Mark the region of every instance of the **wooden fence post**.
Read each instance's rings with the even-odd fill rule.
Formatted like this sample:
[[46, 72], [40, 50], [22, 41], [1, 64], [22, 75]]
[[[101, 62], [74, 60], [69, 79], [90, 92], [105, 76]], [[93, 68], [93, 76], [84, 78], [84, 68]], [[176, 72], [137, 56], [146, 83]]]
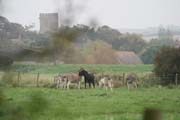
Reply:
[[18, 72], [18, 87], [20, 87], [20, 81], [21, 77], [20, 72]]
[[178, 74], [176, 72], [175, 80], [175, 84], [178, 85]]
[[123, 85], [125, 85], [125, 73], [123, 73]]
[[39, 81], [40, 73], [37, 74], [36, 86], [39, 87]]
[[154, 83], [155, 82], [150, 79], [150, 74], [148, 74], [147, 77], [147, 81], [150, 81], [148, 83], [151, 87]]

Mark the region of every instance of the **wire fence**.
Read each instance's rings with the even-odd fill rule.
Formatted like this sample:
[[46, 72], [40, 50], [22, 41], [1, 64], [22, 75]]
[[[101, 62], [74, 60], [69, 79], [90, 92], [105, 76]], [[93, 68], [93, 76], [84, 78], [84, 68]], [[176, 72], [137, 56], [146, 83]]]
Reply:
[[[51, 74], [35, 73], [37, 74], [30, 73], [12, 72], [1, 72], [0, 74], [0, 78], [1, 84], [11, 84], [12, 86], [19, 87], [53, 87], [55, 83], [54, 82], [54, 76], [56, 76], [59, 74]], [[139, 74], [134, 74], [137, 78], [137, 82], [139, 86], [145, 86], [161, 85], [172, 84], [176, 85], [180, 84], [180, 75], [178, 74], [169, 74], [160, 76], [156, 76], [155, 73], [143, 73]], [[104, 77], [108, 77], [112, 79], [114, 82], [114, 87], [121, 87], [126, 86], [126, 79], [129, 74], [130, 73], [114, 74], [106, 74], [100, 73], [102, 74], [96, 74], [95, 76], [95, 80], [97, 84], [99, 80]], [[83, 80], [82, 81], [83, 83]]]

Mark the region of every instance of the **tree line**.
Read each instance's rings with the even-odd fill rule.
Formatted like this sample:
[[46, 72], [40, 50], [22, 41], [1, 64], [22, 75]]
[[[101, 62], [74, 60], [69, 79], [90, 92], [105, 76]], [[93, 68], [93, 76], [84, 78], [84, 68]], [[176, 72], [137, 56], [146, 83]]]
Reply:
[[[132, 51], [136, 53], [142, 60], [146, 64], [150, 64], [154, 63], [155, 54], [164, 46], [174, 46], [173, 33], [172, 35], [171, 31], [162, 27], [159, 30], [159, 38], [153, 39], [149, 42], [143, 39], [143, 36], [139, 34], [121, 33], [121, 32], [106, 25], [95, 28], [86, 25], [82, 25], [78, 24], [71, 27], [67, 26], [61, 26], [56, 33], [50, 33], [40, 34], [35, 31], [31, 31], [29, 26], [23, 27], [22, 25], [15, 23], [11, 23], [5, 18], [1, 16], [0, 21], [2, 23], [0, 27], [1, 31], [0, 32], [1, 36], [0, 43], [6, 44], [10, 44], [10, 39], [18, 38], [21, 33], [21, 39], [25, 44], [27, 49], [19, 54], [21, 55], [15, 55], [15, 56], [18, 61], [18, 58], [22, 59], [22, 56], [26, 55], [25, 56], [24, 60], [34, 59], [38, 60], [38, 59], [42, 60], [42, 56], [44, 61], [54, 61], [58, 60], [63, 61], [66, 63], [102, 63], [100, 62], [104, 57], [96, 57], [98, 56], [102, 56], [102, 52], [106, 58], [104, 58], [105, 64], [106, 63], [112, 64], [118, 62], [114, 60], [114, 51]], [[42, 52], [36, 53], [38, 47]], [[0, 49], [4, 49], [2, 45]], [[32, 50], [27, 52], [27, 50]]]

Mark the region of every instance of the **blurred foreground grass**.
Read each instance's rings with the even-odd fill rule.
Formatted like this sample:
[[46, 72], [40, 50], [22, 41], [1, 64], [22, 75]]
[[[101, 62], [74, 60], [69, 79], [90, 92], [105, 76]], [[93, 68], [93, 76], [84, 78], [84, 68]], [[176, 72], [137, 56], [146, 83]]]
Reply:
[[[107, 92], [101, 89], [94, 89], [80, 90], [74, 89], [69, 91], [56, 89], [36, 88], [4, 88], [5, 93], [4, 94], [7, 98], [11, 99], [8, 103], [13, 104], [21, 106], [25, 103], [29, 104], [30, 99], [29, 96], [32, 96], [32, 93], [38, 92], [40, 96], [42, 96], [47, 101], [39, 105], [46, 104], [49, 106], [47, 108], [40, 106], [44, 109], [38, 113], [33, 117], [27, 118], [27, 120], [67, 120], [65, 119], [72, 120], [95, 120], [93, 119], [100, 120], [141, 120], [143, 117], [143, 112], [145, 108], [155, 108], [159, 109], [163, 111], [163, 120], [180, 120], [180, 89], [176, 88], [170, 89], [164, 87], [162, 88], [140, 88], [135, 91], [129, 91], [124, 88], [119, 89], [115, 89], [114, 92], [107, 91]], [[40, 98], [32, 99], [38, 103], [29, 106], [32, 107], [27, 109], [32, 112], [37, 109], [36, 105], [39, 104]]]

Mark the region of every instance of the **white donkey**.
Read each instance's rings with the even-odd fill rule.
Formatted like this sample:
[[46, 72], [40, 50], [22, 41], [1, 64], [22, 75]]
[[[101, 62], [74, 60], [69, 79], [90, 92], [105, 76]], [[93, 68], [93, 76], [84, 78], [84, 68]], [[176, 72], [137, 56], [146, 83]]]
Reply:
[[100, 79], [99, 84], [99, 88], [103, 87], [104, 88], [106, 89], [104, 90], [108, 90], [108, 88], [111, 89], [112, 92], [113, 88], [114, 84], [113, 86], [113, 80], [112, 79], [107, 77], [104, 77]]
[[67, 83], [67, 82], [66, 78], [65, 80], [63, 76], [59, 74], [60, 75], [54, 76], [54, 84], [56, 88], [59, 88], [66, 89], [67, 85], [66, 87]]

